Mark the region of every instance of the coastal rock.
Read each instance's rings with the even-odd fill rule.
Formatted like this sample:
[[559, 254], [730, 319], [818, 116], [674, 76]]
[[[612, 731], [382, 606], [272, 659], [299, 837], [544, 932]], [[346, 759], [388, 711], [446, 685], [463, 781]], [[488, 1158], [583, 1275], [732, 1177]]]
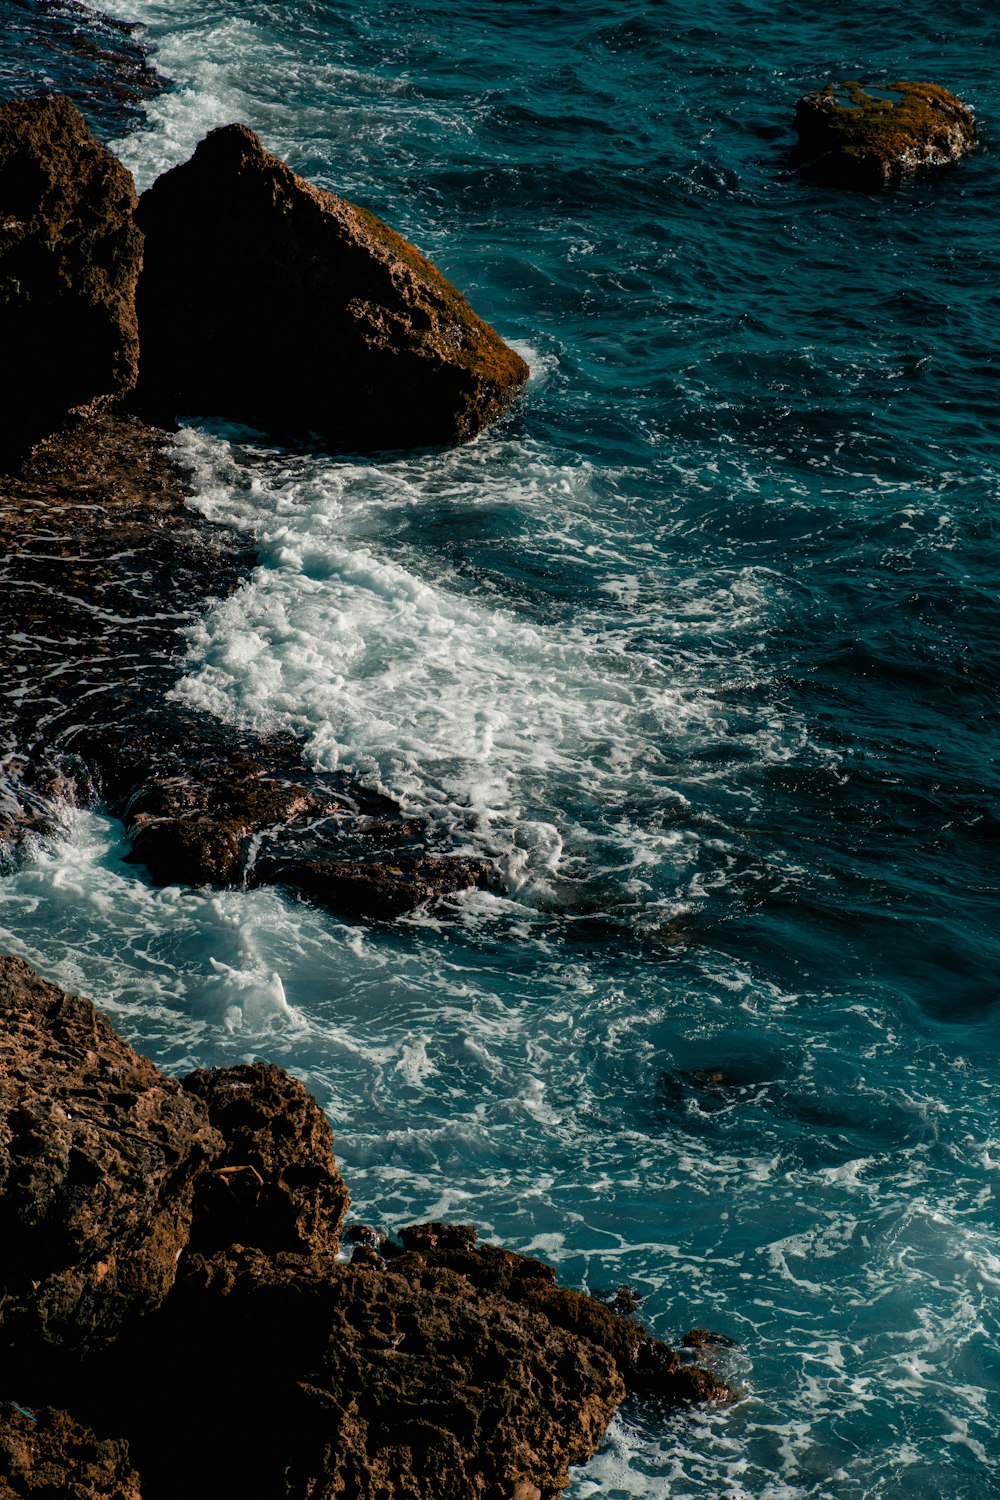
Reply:
[[225, 1138], [225, 1148], [209, 1172], [201, 1175], [196, 1195], [190, 1248], [209, 1253], [235, 1243], [268, 1251], [335, 1252], [350, 1197], [335, 1163], [330, 1122], [301, 1083], [278, 1067], [260, 1062], [216, 1070], [198, 1070], [182, 1082], [206, 1106], [211, 1124]]
[[0, 104], [0, 346], [4, 350], [5, 392], [0, 415], [0, 461], [9, 463], [39, 437], [55, 428], [69, 409], [103, 395], [128, 391], [135, 383], [138, 367], [138, 331], [134, 301], [143, 239], [132, 215], [138, 200], [128, 171], [93, 139], [81, 114], [67, 99], [51, 96]]
[[240, 124], [213, 130], [187, 163], [166, 173], [142, 196], [137, 216], [147, 240], [137, 299], [142, 344], [141, 393], [159, 411], [214, 414], [273, 429], [314, 432], [326, 441], [351, 450], [443, 443], [467, 440], [506, 409], [526, 381], [528, 369], [426, 258], [366, 210], [310, 185], [264, 149], [256, 135]]
[[22, 959], [0, 957], [0, 1268], [0, 1367], [26, 1381], [30, 1367], [43, 1366], [62, 1348], [75, 1357], [111, 1342], [128, 1322], [160, 1305], [173, 1283], [177, 1259], [188, 1240], [195, 1178], [222, 1146], [222, 1138], [211, 1128], [204, 1105], [131, 1049], [87, 999], [69, 995], [40, 979]]
[[345, 916], [391, 920], [426, 903], [476, 887], [489, 887], [497, 877], [485, 862], [458, 857], [446, 858], [422, 856], [388, 861], [354, 861], [314, 859], [301, 861], [280, 860], [260, 863], [260, 873], [270, 881], [284, 885]]
[[[127, 1430], [144, 1479], [145, 1500], [251, 1494], [258, 1500], [439, 1500], [516, 1500], [532, 1495], [555, 1500], [568, 1480], [567, 1466], [589, 1459], [625, 1392], [613, 1360], [601, 1350], [506, 1297], [471, 1284], [461, 1274], [403, 1255], [385, 1269], [313, 1257], [276, 1256], [235, 1247], [211, 1258], [189, 1257], [168, 1307], [155, 1320], [157, 1360], [139, 1400], [133, 1395]], [[162, 1433], [184, 1425], [185, 1447], [164, 1451]], [[206, 1457], [193, 1475], [185, 1451], [189, 1443]]]
[[280, 882], [346, 916], [389, 917], [488, 878], [480, 862], [429, 855], [426, 827], [388, 798], [357, 785], [344, 773], [321, 773], [303, 763], [301, 744], [291, 734], [258, 734], [171, 701], [181, 647], [177, 632], [192, 622], [209, 599], [236, 588], [255, 557], [186, 506], [184, 487], [166, 449], [167, 435], [132, 416], [106, 411], [70, 422], [35, 448], [17, 476], [0, 476], [0, 666], [8, 689], [0, 698], [0, 742], [18, 749], [0, 764], [0, 868], [11, 866], [29, 838], [58, 824], [58, 804], [102, 805], [123, 822], [133, 856], [157, 883], [223, 886]]
[[799, 137], [798, 158], [828, 180], [840, 185], [869, 189], [885, 188], [916, 169], [945, 165], [967, 155], [975, 143], [975, 124], [971, 111], [946, 89], [932, 83], [903, 81], [868, 93], [856, 82], [832, 85], [797, 102], [796, 123]]
[[63, 1411], [49, 1407], [30, 1412], [6, 1401], [0, 1404], [0, 1500], [132, 1500], [141, 1500], [139, 1477], [131, 1463], [125, 1441], [98, 1437]]
[[[302, 1085], [265, 1063], [195, 1073], [179, 1086], [133, 1053], [89, 1003], [38, 979], [22, 960], [0, 960], [0, 1017], [5, 1063], [0, 1088], [0, 1233], [4, 1247], [0, 1305], [0, 1372], [39, 1421], [18, 1408], [0, 1410], [0, 1495], [4, 1468], [29, 1478], [46, 1422], [60, 1435], [49, 1470], [54, 1494], [103, 1495], [97, 1483], [109, 1474], [108, 1500], [137, 1500], [138, 1483], [121, 1442], [100, 1443], [72, 1423], [122, 1435], [141, 1476], [144, 1500], [251, 1495], [256, 1500], [527, 1500], [555, 1500], [568, 1480], [568, 1466], [590, 1457], [628, 1387], [672, 1401], [727, 1399], [729, 1388], [594, 1299], [557, 1287], [551, 1267], [479, 1241], [472, 1226], [428, 1223], [402, 1229], [399, 1245], [362, 1226], [350, 1266], [335, 1255], [347, 1194], [333, 1158], [329, 1125]], [[61, 1454], [72, 1452], [92, 1488], [62, 1488]]]

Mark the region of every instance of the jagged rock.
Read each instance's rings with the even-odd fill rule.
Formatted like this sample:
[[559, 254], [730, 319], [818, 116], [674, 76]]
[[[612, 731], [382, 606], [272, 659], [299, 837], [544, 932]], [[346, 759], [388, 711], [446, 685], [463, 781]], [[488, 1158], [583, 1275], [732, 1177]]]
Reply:
[[[454, 1271], [402, 1256], [385, 1269], [314, 1257], [276, 1256], [236, 1247], [209, 1259], [189, 1256], [170, 1303], [153, 1323], [157, 1358], [141, 1393], [133, 1393], [127, 1428], [143, 1477], [146, 1500], [168, 1500], [182, 1492], [193, 1500], [251, 1493], [257, 1500], [450, 1500], [555, 1500], [567, 1481], [567, 1466], [590, 1457], [625, 1391], [612, 1357], [522, 1304], [473, 1284]], [[183, 1424], [187, 1444], [163, 1450], [162, 1433]], [[186, 1456], [188, 1443], [204, 1456], [194, 1474]], [[121, 1406], [111, 1376], [102, 1376], [102, 1387]]]
[[139, 1477], [130, 1461], [127, 1444], [121, 1439], [100, 1438], [61, 1410], [46, 1407], [30, 1412], [9, 1402], [0, 1403], [0, 1500], [101, 1500], [141, 1500]]
[[0, 1368], [27, 1381], [29, 1369], [54, 1357], [53, 1350], [81, 1354], [112, 1341], [128, 1322], [158, 1306], [173, 1284], [177, 1259], [189, 1236], [194, 1179], [223, 1145], [201, 1103], [130, 1048], [87, 999], [70, 995], [40, 979], [22, 959], [0, 957], [0, 1358]]
[[274, 1065], [258, 1063], [215, 1070], [199, 1070], [182, 1081], [206, 1106], [211, 1123], [225, 1139], [225, 1150], [198, 1183], [190, 1247], [208, 1253], [236, 1243], [269, 1251], [335, 1252], [350, 1196], [335, 1163], [332, 1132], [326, 1116], [301, 1083]]
[[[0, 1083], [0, 1375], [32, 1409], [54, 1405], [61, 1453], [77, 1453], [81, 1489], [56, 1466], [50, 1491], [12, 1488], [10, 1494], [64, 1494], [90, 1500], [88, 1462], [121, 1485], [108, 1498], [137, 1500], [137, 1483], [121, 1443], [101, 1444], [67, 1423], [61, 1413], [126, 1438], [147, 1500], [207, 1500], [246, 1495], [271, 1500], [555, 1500], [568, 1480], [567, 1467], [590, 1457], [628, 1386], [671, 1402], [729, 1397], [729, 1388], [593, 1298], [557, 1287], [550, 1267], [491, 1245], [480, 1245], [472, 1226], [428, 1223], [402, 1229], [399, 1246], [361, 1227], [355, 1262], [348, 1266], [334, 1254], [347, 1195], [333, 1159], [329, 1127], [301, 1085], [263, 1063], [192, 1075], [183, 1086], [171, 1082], [119, 1040], [90, 1004], [38, 979], [22, 960], [0, 959], [0, 1019], [4, 1067]], [[4, 1462], [20, 1476], [36, 1464], [26, 1415], [0, 1409], [0, 1500]]]
[[709, 1372], [685, 1361], [676, 1351], [647, 1333], [637, 1322], [596, 1298], [556, 1285], [554, 1271], [545, 1264], [493, 1245], [478, 1243], [474, 1226], [430, 1224], [414, 1225], [399, 1232], [405, 1254], [391, 1261], [390, 1270], [427, 1264], [457, 1272], [472, 1285], [500, 1294], [544, 1316], [554, 1326], [573, 1333], [612, 1357], [627, 1389], [640, 1395], [652, 1395], [672, 1404], [731, 1398], [733, 1392]]
[[161, 411], [210, 413], [279, 429], [312, 431], [340, 447], [359, 450], [467, 440], [506, 408], [527, 379], [527, 367], [474, 312], [428, 260], [369, 212], [305, 182], [263, 147], [255, 134], [240, 124], [212, 131], [187, 163], [167, 172], [142, 196], [137, 218], [146, 235], [145, 260], [137, 294], [142, 346], [141, 391]]
[[932, 83], [901, 81], [870, 94], [855, 82], [833, 85], [799, 100], [795, 113], [799, 138], [798, 157], [825, 178], [838, 184], [876, 190], [917, 169], [948, 164], [969, 153], [975, 143], [975, 124], [971, 111], [946, 89]]
[[132, 216], [137, 200], [131, 176], [121, 164], [93, 139], [81, 114], [66, 98], [48, 96], [0, 104], [0, 346], [4, 354], [4, 396], [0, 416], [0, 458], [7, 463], [43, 434], [53, 430], [70, 409], [102, 395], [127, 391], [134, 385], [138, 367], [138, 332], [134, 300], [143, 238]]

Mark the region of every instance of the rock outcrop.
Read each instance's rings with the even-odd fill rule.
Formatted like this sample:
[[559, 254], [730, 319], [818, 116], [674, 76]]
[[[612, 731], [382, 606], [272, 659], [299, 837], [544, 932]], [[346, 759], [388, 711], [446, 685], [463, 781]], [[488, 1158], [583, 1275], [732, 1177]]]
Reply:
[[4, 358], [4, 395], [0, 415], [0, 462], [10, 463], [37, 438], [53, 430], [70, 408], [107, 394], [127, 392], [136, 382], [139, 354], [135, 294], [143, 240], [133, 216], [137, 201], [131, 174], [93, 138], [81, 114], [67, 99], [53, 96], [34, 100], [17, 100], [0, 106], [0, 344]]
[[209, 1173], [201, 1175], [196, 1198], [189, 1248], [208, 1253], [236, 1243], [269, 1252], [334, 1253], [339, 1246], [341, 1225], [350, 1199], [335, 1162], [329, 1122], [302, 1084], [274, 1065], [258, 1063], [215, 1070], [200, 1070], [184, 1079], [184, 1086], [206, 1106], [211, 1125], [221, 1133], [226, 1145]]
[[796, 123], [799, 137], [798, 158], [826, 180], [845, 186], [874, 190], [890, 185], [907, 173], [956, 161], [971, 150], [975, 141], [975, 124], [971, 111], [946, 89], [932, 83], [903, 81], [868, 93], [856, 82], [832, 85], [797, 102]]
[[32, 1412], [9, 1402], [0, 1402], [0, 1500], [142, 1500], [138, 1475], [129, 1458], [127, 1443], [120, 1439], [101, 1438], [72, 1419], [65, 1411], [44, 1407]]
[[211, 132], [187, 163], [166, 173], [142, 196], [137, 218], [146, 236], [145, 260], [138, 290], [142, 397], [160, 412], [213, 414], [276, 430], [314, 432], [331, 444], [351, 450], [447, 443], [470, 438], [505, 409], [527, 380], [527, 367], [422, 255], [369, 212], [305, 182], [266, 150], [246, 126], [232, 125]]
[[173, 1285], [178, 1257], [189, 1240], [195, 1180], [224, 1145], [199, 1100], [134, 1052], [86, 999], [68, 995], [38, 978], [22, 959], [0, 959], [0, 1276], [0, 1349], [7, 1370], [14, 1361], [26, 1380], [29, 1368], [53, 1358], [53, 1349], [80, 1356], [110, 1344], [129, 1322], [159, 1306]]
[[167, 1080], [123, 1043], [89, 1003], [38, 979], [22, 960], [0, 958], [0, 1006], [5, 1054], [0, 1096], [0, 1391], [16, 1395], [17, 1406], [0, 1407], [0, 1495], [77, 1495], [80, 1500], [140, 1500], [223, 1500], [396, 1500], [555, 1500], [567, 1481], [567, 1465], [587, 1460], [629, 1387], [671, 1403], [728, 1398], [726, 1385], [603, 1304], [557, 1285], [550, 1267], [478, 1240], [469, 1225], [419, 1224], [400, 1231], [400, 1244], [359, 1227], [350, 1265], [336, 1255], [347, 1194], [333, 1157], [329, 1124], [303, 1088], [279, 1069], [262, 1063], [191, 1075], [182, 1085]]

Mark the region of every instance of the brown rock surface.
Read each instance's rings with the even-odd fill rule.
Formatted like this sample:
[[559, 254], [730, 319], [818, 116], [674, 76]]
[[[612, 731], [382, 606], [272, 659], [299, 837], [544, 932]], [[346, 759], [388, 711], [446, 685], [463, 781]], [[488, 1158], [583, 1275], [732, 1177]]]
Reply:
[[222, 1146], [201, 1103], [132, 1050], [86, 998], [68, 995], [37, 977], [23, 959], [0, 957], [0, 1264], [0, 1368], [23, 1377], [60, 1347], [78, 1355], [111, 1342], [128, 1322], [158, 1306], [173, 1285], [177, 1259], [189, 1236], [194, 1179]]
[[[567, 1481], [567, 1466], [591, 1455], [628, 1386], [670, 1402], [727, 1398], [727, 1387], [594, 1299], [557, 1287], [550, 1267], [478, 1241], [471, 1226], [428, 1223], [403, 1229], [398, 1246], [365, 1229], [351, 1266], [333, 1254], [346, 1201], [326, 1120], [301, 1085], [273, 1066], [257, 1064], [191, 1075], [182, 1089], [132, 1052], [87, 1002], [40, 981], [21, 960], [0, 960], [0, 1031], [5, 1036], [0, 1106], [0, 1238], [5, 1250], [0, 1297], [0, 1375], [31, 1407], [58, 1406], [33, 1432], [17, 1408], [0, 1409], [0, 1500], [6, 1465], [12, 1494], [100, 1496], [137, 1500], [137, 1482], [122, 1443], [98, 1441], [63, 1416], [125, 1436], [147, 1500], [220, 1500], [251, 1495], [257, 1500], [471, 1500], [554, 1500]], [[80, 1476], [64, 1481], [64, 1455], [75, 1454]], [[57, 1438], [31, 1447], [47, 1421]]]
[[887, 187], [914, 170], [945, 165], [967, 155], [975, 143], [975, 123], [971, 111], [947, 89], [933, 83], [902, 81], [867, 92], [856, 81], [829, 86], [797, 102], [798, 157], [826, 180], [838, 185], [872, 190]]
[[[554, 1500], [567, 1481], [567, 1465], [588, 1459], [625, 1392], [612, 1357], [530, 1309], [442, 1267], [402, 1256], [387, 1268], [348, 1266], [329, 1257], [271, 1256], [237, 1247], [209, 1259], [190, 1257], [168, 1307], [155, 1320], [156, 1368], [127, 1426], [149, 1499], [251, 1494], [260, 1500], [472, 1500], [509, 1500], [534, 1493]], [[207, 1459], [192, 1476], [184, 1450], [162, 1452], [162, 1429], [179, 1425]]]
[[269, 1251], [336, 1252], [349, 1196], [334, 1159], [332, 1133], [326, 1116], [300, 1082], [272, 1064], [258, 1063], [215, 1070], [200, 1070], [183, 1079], [184, 1087], [203, 1101], [211, 1123], [225, 1139], [225, 1148], [210, 1172], [201, 1176], [196, 1197], [190, 1248], [209, 1252], [236, 1243]]
[[69, 408], [104, 394], [127, 391], [134, 385], [138, 367], [138, 332], [134, 300], [143, 238], [132, 217], [137, 201], [130, 173], [93, 139], [81, 114], [67, 99], [49, 96], [0, 104], [0, 346], [4, 353], [5, 392], [0, 417], [0, 461], [7, 462], [60, 423]]
[[222, 415], [270, 428], [314, 431], [327, 441], [352, 450], [452, 442], [469, 438], [503, 411], [524, 385], [528, 368], [476, 314], [428, 260], [369, 212], [308, 184], [267, 151], [247, 127], [234, 124], [211, 132], [187, 163], [163, 175], [142, 197], [137, 217], [146, 237], [145, 261], [137, 295], [142, 345], [141, 391], [160, 410]]
[[99, 1438], [63, 1411], [46, 1406], [30, 1413], [8, 1402], [0, 1403], [0, 1500], [141, 1500], [139, 1478], [130, 1461], [126, 1442], [120, 1439]]

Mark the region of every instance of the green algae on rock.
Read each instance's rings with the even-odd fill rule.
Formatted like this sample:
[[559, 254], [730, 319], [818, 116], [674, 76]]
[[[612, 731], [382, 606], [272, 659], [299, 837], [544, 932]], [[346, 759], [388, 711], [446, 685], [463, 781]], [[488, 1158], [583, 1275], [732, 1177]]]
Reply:
[[891, 185], [905, 174], [922, 168], [941, 166], [959, 159], [971, 150], [976, 137], [972, 112], [944, 87], [926, 82], [901, 81], [868, 93], [856, 81], [830, 86], [799, 100], [796, 111], [799, 160], [839, 185], [873, 189]]

